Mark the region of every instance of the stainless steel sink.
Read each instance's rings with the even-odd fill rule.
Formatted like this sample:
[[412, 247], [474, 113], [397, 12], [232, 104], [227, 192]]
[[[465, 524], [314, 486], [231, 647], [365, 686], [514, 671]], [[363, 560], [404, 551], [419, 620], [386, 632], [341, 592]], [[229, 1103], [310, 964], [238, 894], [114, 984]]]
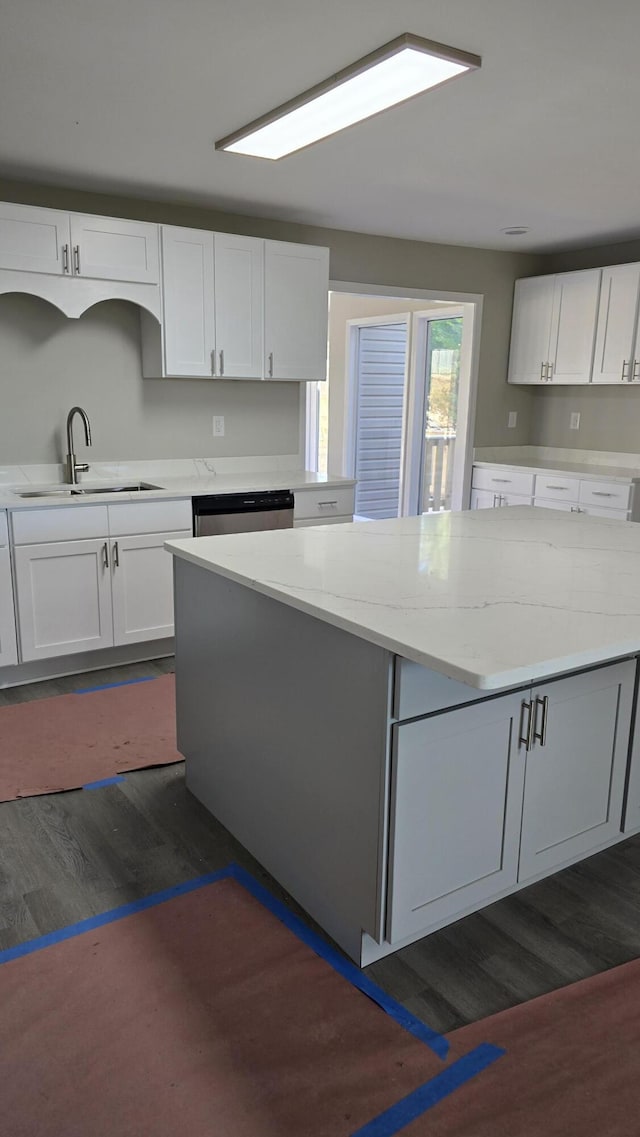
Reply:
[[123, 485], [91, 487], [84, 487], [80, 485], [73, 485], [55, 486], [35, 490], [21, 491], [13, 491], [15, 495], [21, 498], [92, 496], [97, 494], [125, 492], [135, 492], [159, 489], [160, 487], [146, 483], [136, 483]]

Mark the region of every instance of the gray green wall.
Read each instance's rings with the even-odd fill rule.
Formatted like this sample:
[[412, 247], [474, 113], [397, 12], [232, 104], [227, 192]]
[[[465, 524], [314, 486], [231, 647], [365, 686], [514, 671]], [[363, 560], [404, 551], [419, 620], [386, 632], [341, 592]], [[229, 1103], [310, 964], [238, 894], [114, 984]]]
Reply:
[[[104, 456], [189, 456], [194, 454], [281, 453], [298, 451], [299, 385], [213, 384], [202, 381], [155, 381], [141, 380], [132, 313], [122, 304], [92, 317], [85, 336], [84, 317], [74, 327], [46, 335], [34, 352], [42, 332], [42, 308], [10, 299], [0, 300], [0, 407], [13, 406], [10, 433], [3, 413], [0, 428], [0, 461], [14, 461], [5, 454], [20, 452], [20, 461], [48, 460], [56, 446], [52, 417], [59, 423], [67, 411], [71, 389], [81, 404], [93, 400], [95, 424], [103, 423]], [[331, 279], [367, 284], [482, 294], [484, 299], [475, 436], [476, 445], [513, 445], [530, 441], [532, 392], [509, 388], [505, 383], [514, 279], [542, 270], [540, 257], [453, 246], [422, 243], [242, 216], [180, 204], [117, 197], [0, 180], [0, 200], [209, 229], [329, 246]], [[213, 412], [228, 418], [226, 439], [212, 440], [210, 422]], [[34, 412], [34, 400], [42, 405], [42, 428], [34, 432], [30, 419]], [[508, 410], [518, 410], [518, 427], [511, 431], [506, 426]], [[17, 319], [21, 331], [7, 340], [5, 328]], [[19, 366], [15, 351], [21, 346], [27, 357]], [[29, 398], [26, 394], [25, 373], [31, 376]]]

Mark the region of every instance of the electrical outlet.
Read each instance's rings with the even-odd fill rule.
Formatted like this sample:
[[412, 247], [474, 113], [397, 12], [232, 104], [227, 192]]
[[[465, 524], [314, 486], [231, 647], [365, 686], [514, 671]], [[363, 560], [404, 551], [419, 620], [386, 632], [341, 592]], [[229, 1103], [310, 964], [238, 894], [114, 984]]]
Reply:
[[223, 437], [225, 434], [225, 421], [224, 416], [213, 416], [213, 437]]
[[508, 414], [508, 428], [515, 428], [517, 423], [517, 411], [510, 411]]
[[570, 417], [570, 429], [574, 430], [578, 430], [580, 425], [580, 412], [571, 412]]

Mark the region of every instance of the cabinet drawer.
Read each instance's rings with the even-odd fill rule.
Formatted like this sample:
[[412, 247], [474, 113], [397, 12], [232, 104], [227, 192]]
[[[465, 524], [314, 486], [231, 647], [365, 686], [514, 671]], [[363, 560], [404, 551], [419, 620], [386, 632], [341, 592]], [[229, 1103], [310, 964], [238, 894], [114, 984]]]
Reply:
[[493, 492], [511, 492], [519, 495], [532, 496], [534, 483], [534, 474], [504, 469], [499, 467], [491, 468], [474, 467], [472, 484], [474, 488], [489, 490]]
[[570, 512], [577, 508], [573, 502], [535, 497], [533, 503], [535, 507], [554, 509], [559, 511]]
[[589, 516], [596, 516], [606, 518], [610, 520], [615, 520], [628, 521], [628, 511], [597, 506], [578, 506], [576, 511]]
[[309, 518], [347, 517], [351, 520], [354, 509], [354, 486], [343, 487], [323, 487], [319, 489], [294, 491], [294, 520]]
[[7, 516], [5, 512], [0, 512], [0, 547], [6, 546], [8, 543], [8, 531]]
[[535, 479], [535, 496], [548, 500], [569, 501], [574, 502], [578, 501], [580, 483], [578, 479], [559, 477], [552, 474], [538, 474]]
[[631, 490], [631, 485], [604, 482], [586, 481], [581, 481], [579, 489], [579, 503], [614, 509], [628, 510]]
[[108, 506], [109, 522], [109, 532], [111, 536], [125, 536], [149, 533], [173, 532], [181, 530], [192, 530], [192, 503], [190, 498], [179, 500], [166, 500], [153, 502], [113, 504]]
[[400, 720], [430, 714], [441, 709], [478, 701], [486, 697], [486, 693], [407, 659], [396, 657], [394, 669], [393, 718]]
[[13, 537], [15, 545], [34, 544], [71, 540], [105, 537], [108, 532], [107, 506], [86, 506], [78, 504], [68, 507], [41, 508], [12, 512]]

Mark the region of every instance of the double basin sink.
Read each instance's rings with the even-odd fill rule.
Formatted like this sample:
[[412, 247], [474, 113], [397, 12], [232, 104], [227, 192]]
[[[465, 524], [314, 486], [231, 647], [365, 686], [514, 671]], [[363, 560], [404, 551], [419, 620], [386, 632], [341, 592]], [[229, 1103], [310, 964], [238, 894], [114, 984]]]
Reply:
[[12, 490], [16, 497], [24, 499], [47, 497], [62, 497], [91, 496], [104, 493], [135, 492], [160, 489], [161, 487], [147, 483], [139, 483], [98, 486], [66, 485], [53, 485], [49, 487], [29, 490]]

